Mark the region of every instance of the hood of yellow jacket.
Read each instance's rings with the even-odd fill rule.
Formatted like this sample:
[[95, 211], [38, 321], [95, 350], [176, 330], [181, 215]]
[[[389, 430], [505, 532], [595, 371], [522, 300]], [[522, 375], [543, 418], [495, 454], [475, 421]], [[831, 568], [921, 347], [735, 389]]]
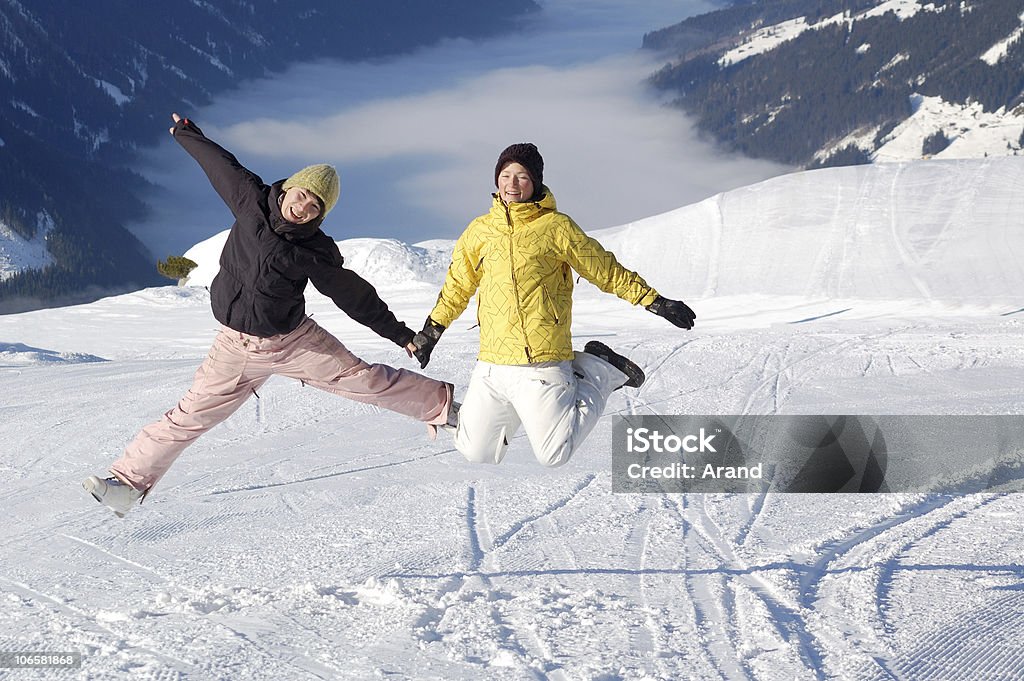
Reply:
[[542, 185], [542, 195], [539, 200], [524, 202], [507, 203], [496, 193], [492, 194], [493, 201], [490, 211], [492, 215], [504, 218], [508, 213], [515, 221], [527, 222], [544, 213], [556, 211], [557, 205], [554, 195], [546, 185]]

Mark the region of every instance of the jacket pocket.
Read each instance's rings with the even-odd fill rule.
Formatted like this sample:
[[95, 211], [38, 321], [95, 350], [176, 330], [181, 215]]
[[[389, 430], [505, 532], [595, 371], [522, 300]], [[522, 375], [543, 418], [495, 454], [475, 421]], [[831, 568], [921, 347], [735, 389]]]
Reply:
[[545, 322], [557, 325], [561, 323], [561, 319], [565, 316], [560, 307], [560, 302], [556, 292], [552, 294], [547, 285], [542, 285], [540, 298], [541, 302], [541, 309], [542, 317]]

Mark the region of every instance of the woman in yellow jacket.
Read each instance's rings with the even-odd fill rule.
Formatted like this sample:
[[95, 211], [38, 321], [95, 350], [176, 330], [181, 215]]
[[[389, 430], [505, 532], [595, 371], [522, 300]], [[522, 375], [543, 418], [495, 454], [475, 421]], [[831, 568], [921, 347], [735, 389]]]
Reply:
[[535, 145], [514, 144], [502, 151], [495, 169], [496, 191], [490, 211], [472, 221], [456, 243], [444, 285], [422, 331], [413, 340], [421, 367], [425, 367], [442, 332], [463, 313], [473, 295], [477, 292], [481, 350], [457, 419], [448, 420], [457, 448], [472, 462], [500, 463], [512, 436], [522, 424], [540, 463], [551, 467], [564, 464], [597, 422], [611, 393], [622, 386], [639, 387], [645, 376], [639, 367], [595, 340], [587, 343], [583, 352], [573, 352], [571, 334], [573, 269], [601, 289], [662, 316], [677, 326], [690, 330], [696, 315], [684, 303], [663, 298], [636, 273], [620, 265], [614, 255], [589, 236], [567, 215], [558, 211], [552, 191], [543, 184], [543, 160]]

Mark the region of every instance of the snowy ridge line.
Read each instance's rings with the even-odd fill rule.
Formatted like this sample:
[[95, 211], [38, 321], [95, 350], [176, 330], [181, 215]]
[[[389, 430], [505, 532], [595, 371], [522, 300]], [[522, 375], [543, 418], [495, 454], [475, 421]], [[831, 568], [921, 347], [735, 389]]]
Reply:
[[303, 484], [357, 473], [394, 467], [438, 457], [453, 453], [456, 449], [452, 448], [442, 451], [392, 462], [347, 469], [343, 471], [280, 482], [236, 487], [209, 491], [209, 495], [222, 495], [238, 493], [259, 491], [288, 486]]
[[[661, 292], [694, 300], [757, 294], [841, 301], [948, 302], [992, 307], [1024, 286], [1024, 270], [1017, 263], [1024, 251], [1024, 237], [1006, 221], [1024, 210], [1024, 159], [1011, 158], [936, 160], [823, 169], [793, 173], [716, 195], [701, 202], [621, 226], [593, 230], [592, 234], [625, 264], [635, 266]], [[451, 250], [437, 246], [427, 249], [390, 239], [351, 239], [338, 242], [349, 266], [381, 289], [407, 295], [413, 291], [435, 291], [445, 274]], [[219, 254], [226, 236], [224, 232], [194, 246], [185, 255], [200, 264], [189, 278], [189, 287], [208, 286], [219, 267]], [[794, 206], [807, 206], [807, 216], [794, 216]], [[806, 240], [807, 228], [814, 228], [815, 241]], [[850, 304], [837, 302], [830, 314]]]

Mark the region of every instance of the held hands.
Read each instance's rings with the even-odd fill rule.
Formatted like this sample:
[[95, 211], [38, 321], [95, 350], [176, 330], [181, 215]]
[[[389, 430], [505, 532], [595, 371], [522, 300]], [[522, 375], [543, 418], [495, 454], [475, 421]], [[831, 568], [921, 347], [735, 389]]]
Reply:
[[663, 317], [676, 326], [687, 330], [692, 329], [696, 316], [692, 309], [681, 301], [672, 300], [659, 296], [645, 308], [655, 314]]
[[407, 351], [419, 361], [421, 369], [425, 368], [429, 362], [431, 353], [446, 328], [438, 324], [429, 317], [425, 321], [423, 329], [420, 332], [416, 333], [412, 341], [407, 347]]

